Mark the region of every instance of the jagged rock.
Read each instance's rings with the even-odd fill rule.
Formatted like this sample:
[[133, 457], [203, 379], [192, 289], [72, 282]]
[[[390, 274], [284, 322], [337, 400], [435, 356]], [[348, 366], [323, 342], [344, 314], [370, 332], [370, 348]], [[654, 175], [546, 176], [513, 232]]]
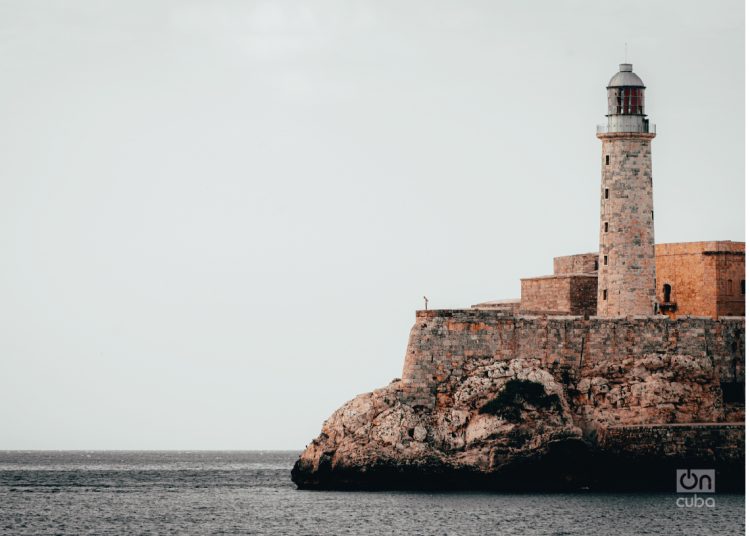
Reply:
[[[397, 487], [440, 487], [438, 476], [473, 485], [488, 485], [491, 476], [497, 487], [514, 487], [517, 483], [510, 480], [503, 482], [502, 474], [511, 479], [521, 465], [567, 450], [579, 456], [587, 451], [580, 428], [575, 425], [561, 385], [546, 371], [513, 366], [508, 369], [514, 371], [511, 377], [496, 376], [489, 378], [481, 368], [463, 381], [454, 395], [455, 406], [434, 412], [416, 410], [398, 401], [399, 383], [393, 383], [386, 388], [356, 397], [334, 413], [325, 423], [321, 435], [310, 444], [294, 467], [294, 480], [301, 487], [378, 487], [384, 475], [419, 470], [420, 481], [387, 482]], [[357, 479], [373, 472], [380, 474], [376, 477]]]
[[[443, 315], [424, 312], [412, 331], [402, 380], [350, 400], [325, 422], [320, 435], [303, 451], [291, 474], [298, 487], [314, 489], [444, 488], [562, 490], [586, 487], [605, 489], [673, 489], [675, 467], [716, 467], [725, 488], [743, 488], [744, 430], [741, 424], [722, 424], [744, 419], [744, 399], [726, 402], [722, 386], [744, 382], [744, 322], [734, 321], [742, 330], [725, 321], [689, 320], [666, 323], [662, 320], [561, 321], [501, 318], [486, 312], [447, 311]], [[592, 343], [585, 344], [587, 331], [593, 332]]]

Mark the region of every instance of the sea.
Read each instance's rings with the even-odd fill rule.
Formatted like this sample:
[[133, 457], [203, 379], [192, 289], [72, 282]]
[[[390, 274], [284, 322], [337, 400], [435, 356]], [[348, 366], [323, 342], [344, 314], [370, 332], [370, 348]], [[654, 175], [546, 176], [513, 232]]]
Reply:
[[588, 492], [557, 494], [484, 493], [355, 492], [299, 491], [290, 480], [290, 471], [299, 452], [259, 451], [0, 451], [0, 534], [17, 535], [375, 535], [399, 534], [416, 535], [681, 535], [721, 535], [744, 534], [744, 495], [712, 495], [714, 506], [678, 506], [676, 493], [642, 494]]

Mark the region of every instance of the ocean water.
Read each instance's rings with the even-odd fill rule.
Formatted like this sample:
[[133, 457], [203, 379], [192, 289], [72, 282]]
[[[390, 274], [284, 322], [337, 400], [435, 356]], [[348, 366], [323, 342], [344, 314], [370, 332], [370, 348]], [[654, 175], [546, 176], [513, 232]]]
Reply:
[[296, 490], [289, 477], [297, 452], [131, 452], [58, 452], [0, 452], [0, 533], [12, 535], [151, 534], [205, 535], [220, 534], [318, 535], [382, 535], [386, 534], [437, 535], [570, 535], [574, 534], [621, 535], [659, 534], [726, 535], [744, 533], [744, 495], [716, 495], [714, 508], [678, 508], [675, 494], [611, 494], [593, 493], [559, 494], [441, 493], [392, 492], [320, 492]]

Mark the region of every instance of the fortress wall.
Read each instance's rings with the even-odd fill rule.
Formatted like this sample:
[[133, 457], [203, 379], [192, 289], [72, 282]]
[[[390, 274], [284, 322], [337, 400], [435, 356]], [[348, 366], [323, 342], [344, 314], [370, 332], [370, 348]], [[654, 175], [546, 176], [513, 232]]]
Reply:
[[408, 344], [402, 378], [402, 396], [405, 403], [430, 407], [449, 403], [448, 397], [472, 370], [497, 360], [523, 359], [526, 364], [548, 370], [564, 385], [581, 426], [591, 430], [614, 424], [711, 421], [740, 418], [744, 413], [744, 401], [724, 402], [722, 390], [724, 384], [744, 385], [744, 318], [680, 318], [673, 320], [666, 317], [590, 318], [575, 317], [509, 316], [488, 309], [419, 311]]
[[592, 253], [588, 253], [557, 257], [553, 258], [553, 274], [558, 275], [577, 273], [597, 272], [598, 267], [598, 251]]
[[673, 425], [615, 426], [601, 431], [597, 443], [612, 454], [632, 458], [657, 458], [661, 459], [695, 457], [711, 464], [733, 462], [742, 462], [744, 456], [745, 428], [743, 423], [693, 423], [695, 424]]
[[595, 315], [597, 306], [597, 274], [578, 273], [521, 279], [521, 299], [520, 310], [521, 314], [530, 315]]

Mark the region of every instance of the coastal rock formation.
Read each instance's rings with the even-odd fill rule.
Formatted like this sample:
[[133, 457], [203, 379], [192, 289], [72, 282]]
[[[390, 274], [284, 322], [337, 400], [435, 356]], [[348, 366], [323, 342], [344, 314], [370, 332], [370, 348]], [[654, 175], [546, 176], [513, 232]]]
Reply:
[[724, 473], [725, 488], [737, 488], [736, 478], [728, 477], [744, 463], [744, 428], [726, 422], [744, 416], [744, 400], [730, 401], [723, 391], [744, 382], [744, 320], [685, 319], [598, 320], [508, 317], [494, 311], [462, 311], [420, 312], [410, 338], [403, 378], [347, 402], [324, 423], [321, 434], [307, 447], [293, 469], [292, 478], [300, 488], [319, 489], [437, 488], [441, 489], [474, 488], [545, 490], [592, 488], [660, 488], [674, 484], [674, 468], [689, 462], [688, 467], [715, 467]]

